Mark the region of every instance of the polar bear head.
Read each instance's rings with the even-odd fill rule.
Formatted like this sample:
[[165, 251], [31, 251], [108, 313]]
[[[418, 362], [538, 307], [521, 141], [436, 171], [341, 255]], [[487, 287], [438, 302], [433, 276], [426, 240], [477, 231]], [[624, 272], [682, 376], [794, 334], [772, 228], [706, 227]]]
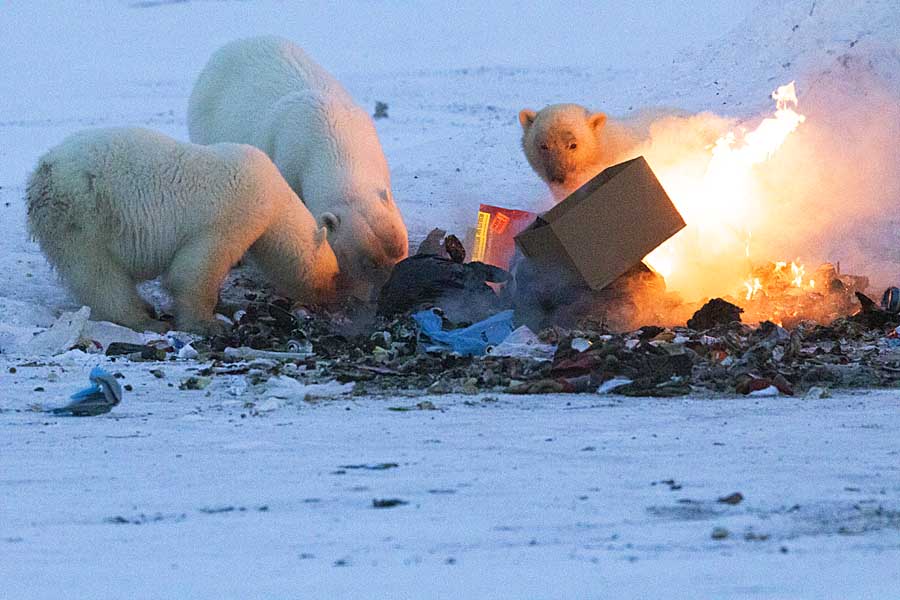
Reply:
[[536, 173], [549, 184], [555, 195], [564, 197], [579, 187], [597, 173], [607, 164], [601, 135], [608, 119], [606, 114], [600, 112], [592, 113], [584, 107], [574, 104], [558, 104], [548, 106], [538, 112], [528, 109], [519, 112], [519, 120], [523, 130], [522, 146], [529, 163]]
[[340, 287], [342, 293], [366, 300], [371, 299], [387, 280], [395, 264], [408, 256], [408, 233], [400, 213], [395, 204], [390, 187], [382, 187], [374, 191], [361, 194], [357, 192], [349, 200], [333, 204], [332, 210], [321, 215], [318, 222], [328, 229], [328, 238], [341, 268]]

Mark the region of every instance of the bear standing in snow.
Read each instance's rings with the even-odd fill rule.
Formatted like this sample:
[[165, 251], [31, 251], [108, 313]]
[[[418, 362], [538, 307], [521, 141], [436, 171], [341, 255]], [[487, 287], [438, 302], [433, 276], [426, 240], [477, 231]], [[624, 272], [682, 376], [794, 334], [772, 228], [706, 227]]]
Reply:
[[232, 42], [215, 52], [197, 80], [189, 102], [188, 124], [191, 140], [197, 143], [237, 142], [252, 144], [267, 153], [311, 211], [328, 225], [346, 291], [367, 300], [387, 278], [394, 264], [408, 255], [408, 234], [392, 194], [389, 170], [371, 116], [354, 102], [342, 85], [291, 41], [275, 37], [258, 37]]
[[639, 140], [633, 130], [625, 125], [608, 123], [607, 115], [601, 112], [591, 113], [588, 109], [576, 104], [554, 104], [546, 107], [538, 112], [528, 109], [520, 111], [519, 120], [523, 130], [522, 146], [529, 163], [534, 170], [550, 187], [557, 200], [562, 200], [605, 168], [629, 158], [628, 152], [636, 146]]
[[338, 270], [336, 258], [326, 239], [327, 229], [319, 226], [265, 154], [248, 145], [222, 144], [207, 147], [179, 142], [156, 132], [137, 128], [115, 128], [78, 132], [44, 155], [27, 183], [28, 227], [47, 257], [79, 301], [91, 307], [94, 318], [112, 321], [139, 330], [163, 331], [166, 325], [150, 317], [150, 310], [136, 292], [136, 283], [163, 275], [163, 284], [175, 299], [177, 328], [204, 334], [220, 333], [225, 327], [213, 315], [220, 287], [233, 264], [247, 251], [273, 283], [294, 299], [312, 302], [328, 300], [333, 293]]

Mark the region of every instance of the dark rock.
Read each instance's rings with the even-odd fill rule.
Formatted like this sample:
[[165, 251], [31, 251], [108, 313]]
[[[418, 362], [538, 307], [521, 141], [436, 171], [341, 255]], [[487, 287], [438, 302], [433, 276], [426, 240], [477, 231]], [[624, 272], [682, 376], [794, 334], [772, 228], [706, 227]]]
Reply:
[[744, 499], [743, 495], [739, 492], [735, 492], [726, 496], [718, 498], [717, 502], [730, 505], [736, 505], [741, 503]]
[[453, 235], [449, 235], [444, 239], [443, 248], [446, 253], [453, 262], [460, 263], [464, 263], [466, 256], [466, 251], [464, 246], [457, 236]]
[[687, 321], [687, 327], [697, 331], [705, 331], [713, 328], [719, 325], [726, 325], [735, 321], [740, 322], [743, 309], [720, 298], [714, 298], [705, 304], [701, 309], [694, 313], [693, 317]]

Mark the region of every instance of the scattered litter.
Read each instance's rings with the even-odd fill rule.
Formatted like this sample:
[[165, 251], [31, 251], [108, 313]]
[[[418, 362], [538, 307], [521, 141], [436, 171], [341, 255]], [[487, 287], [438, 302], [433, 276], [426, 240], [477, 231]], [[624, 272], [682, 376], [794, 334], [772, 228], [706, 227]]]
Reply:
[[91, 385], [77, 392], [69, 398], [73, 401], [62, 407], [52, 409], [47, 412], [59, 415], [84, 416], [96, 416], [110, 412], [112, 408], [121, 402], [123, 394], [121, 386], [115, 377], [100, 367], [94, 367], [91, 371], [89, 377]]
[[203, 377], [191, 376], [184, 380], [179, 386], [179, 390], [202, 390], [209, 386], [212, 381], [212, 379], [208, 377]]
[[804, 396], [804, 399], [810, 400], [819, 399], [826, 399], [832, 397], [829, 389], [825, 387], [818, 386], [814, 386], [809, 389]]
[[757, 390], [755, 390], [749, 393], [749, 396], [760, 397], [774, 397], [780, 394], [778, 388], [773, 385]]
[[592, 345], [590, 341], [582, 337], [578, 337], [571, 340], [571, 344], [570, 345], [572, 349], [578, 352], [583, 352], [589, 349]]
[[507, 303], [497, 295], [489, 283], [503, 283], [509, 279], [509, 274], [501, 268], [479, 262], [459, 263], [451, 259], [429, 254], [409, 257], [395, 266], [389, 279], [379, 294], [377, 309], [379, 315], [388, 317], [412, 311], [439, 306], [453, 322], [473, 322], [482, 320], [507, 307]]
[[42, 356], [51, 356], [65, 352], [76, 346], [81, 338], [84, 328], [90, 317], [91, 309], [86, 305], [77, 311], [64, 313], [52, 324], [50, 328], [36, 335], [32, 339], [25, 342], [19, 350], [20, 354]]
[[744, 497], [740, 492], [735, 492], [726, 496], [718, 498], [717, 502], [730, 505], [735, 505], [739, 504], [743, 501]]
[[229, 347], [224, 349], [224, 355], [229, 358], [237, 360], [250, 360], [260, 358], [291, 361], [292, 360], [303, 360], [309, 357], [312, 353], [304, 352], [281, 352], [262, 350], [258, 350], [247, 347], [233, 348]]
[[340, 465], [339, 469], [354, 470], [360, 470], [381, 471], [399, 467], [399, 463], [388, 462], [383, 463], [365, 464]]
[[176, 354], [179, 359], [186, 360], [191, 360], [195, 359], [199, 356], [199, 352], [190, 344], [192, 343], [187, 343], [177, 350]]
[[554, 345], [542, 343], [536, 334], [528, 327], [523, 325], [515, 330], [501, 342], [495, 346], [489, 346], [486, 351], [489, 355], [525, 358], [530, 358], [542, 361], [551, 361], [556, 353], [557, 347]]
[[720, 298], [714, 298], [708, 302], [695, 313], [692, 318], [688, 320], [687, 327], [698, 331], [706, 331], [720, 325], [727, 325], [733, 322], [740, 322], [743, 309]]
[[399, 499], [393, 498], [391, 499], [373, 499], [372, 504], [374, 508], [390, 508], [405, 505], [409, 502]]
[[420, 326], [422, 335], [431, 340], [432, 344], [425, 349], [429, 351], [436, 351], [449, 350], [464, 356], [483, 355], [489, 345], [498, 344], [508, 337], [512, 332], [513, 310], [503, 311], [484, 320], [465, 328], [452, 330], [444, 330], [442, 318], [433, 310], [416, 312], [412, 317]]
[[607, 394], [614, 393], [616, 389], [629, 385], [633, 383], [631, 379], [620, 377], [615, 377], [601, 384], [597, 390], [597, 394]]

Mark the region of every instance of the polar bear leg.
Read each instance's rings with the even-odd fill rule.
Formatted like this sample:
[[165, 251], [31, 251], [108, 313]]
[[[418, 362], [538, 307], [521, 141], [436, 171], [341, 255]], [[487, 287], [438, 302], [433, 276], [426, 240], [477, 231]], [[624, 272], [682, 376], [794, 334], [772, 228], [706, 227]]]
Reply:
[[77, 244], [77, 261], [67, 261], [56, 265], [58, 272], [79, 301], [91, 307], [91, 319], [97, 320], [111, 321], [139, 331], [165, 332], [168, 328], [166, 323], [152, 318], [148, 310], [149, 306], [136, 292], [136, 283], [117, 259], [108, 252], [92, 243]]
[[178, 329], [194, 332], [203, 335], [217, 335], [225, 332], [226, 328], [224, 323], [216, 319], [214, 313], [220, 289], [232, 266], [243, 254], [246, 249], [230, 243], [228, 238], [214, 239], [212, 235], [196, 239], [179, 250], [170, 265], [163, 281], [165, 286], [174, 298], [176, 310], [176, 325]]

